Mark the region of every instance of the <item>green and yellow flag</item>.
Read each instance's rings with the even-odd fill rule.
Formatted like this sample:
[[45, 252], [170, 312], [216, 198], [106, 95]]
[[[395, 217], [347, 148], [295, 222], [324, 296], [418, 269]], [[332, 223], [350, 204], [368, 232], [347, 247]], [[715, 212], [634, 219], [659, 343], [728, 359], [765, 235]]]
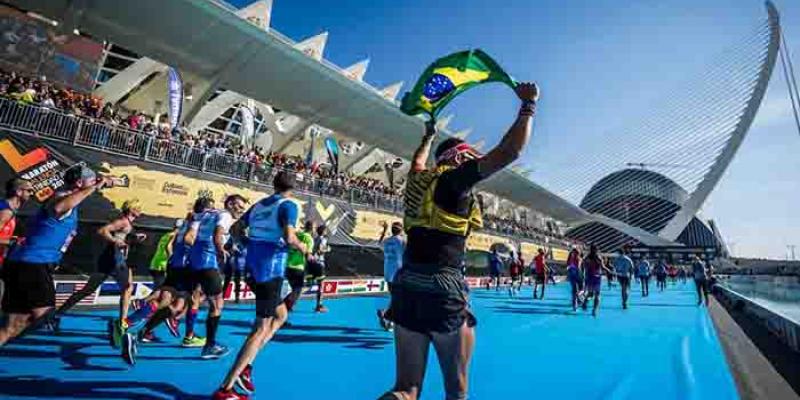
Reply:
[[452, 54], [437, 60], [426, 69], [412, 90], [404, 95], [400, 109], [405, 113], [411, 115], [426, 113], [433, 119], [437, 117], [440, 111], [454, 98], [461, 93], [477, 85], [490, 82], [502, 82], [514, 89], [517, 84], [490, 56], [481, 50], [476, 49]]

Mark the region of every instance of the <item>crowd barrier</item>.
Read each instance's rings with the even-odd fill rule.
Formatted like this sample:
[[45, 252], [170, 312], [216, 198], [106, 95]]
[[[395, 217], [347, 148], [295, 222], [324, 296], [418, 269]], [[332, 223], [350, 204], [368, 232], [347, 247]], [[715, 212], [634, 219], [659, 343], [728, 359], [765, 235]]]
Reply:
[[796, 352], [800, 352], [800, 324], [797, 323], [763, 306], [727, 287], [720, 285], [715, 285], [714, 288], [718, 299], [730, 308], [742, 311], [762, 325], [770, 332]]
[[[322, 289], [325, 296], [341, 296], [370, 295], [387, 293], [388, 289], [385, 280], [381, 278], [332, 278], [323, 281]], [[79, 304], [83, 306], [110, 306], [117, 305], [119, 301], [120, 289], [116, 282], [104, 282], [95, 292], [83, 299]], [[56, 304], [60, 305], [64, 302], [74, 293], [82, 289], [86, 283], [86, 280], [72, 279], [57, 279], [55, 283], [56, 289]], [[149, 281], [143, 281], [133, 283], [133, 298], [139, 299], [147, 297], [153, 290], [153, 283]], [[246, 283], [241, 282], [241, 300], [255, 300], [255, 295]], [[464, 279], [469, 287], [480, 287], [486, 284], [487, 278], [475, 277], [468, 277]], [[316, 295], [319, 289], [319, 285], [315, 284], [304, 288], [302, 296], [312, 297]], [[225, 300], [234, 300], [233, 282], [224, 289], [223, 295]]]

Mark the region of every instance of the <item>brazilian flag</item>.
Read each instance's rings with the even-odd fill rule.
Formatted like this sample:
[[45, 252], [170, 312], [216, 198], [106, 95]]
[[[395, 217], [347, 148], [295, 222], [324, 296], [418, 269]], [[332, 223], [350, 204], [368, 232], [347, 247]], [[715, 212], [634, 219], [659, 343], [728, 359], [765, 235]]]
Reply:
[[452, 54], [437, 60], [426, 69], [412, 90], [404, 95], [401, 104], [401, 111], [410, 115], [426, 113], [433, 119], [437, 117], [440, 111], [454, 98], [461, 93], [477, 85], [490, 82], [500, 82], [514, 88], [517, 84], [490, 56], [481, 50], [476, 49]]

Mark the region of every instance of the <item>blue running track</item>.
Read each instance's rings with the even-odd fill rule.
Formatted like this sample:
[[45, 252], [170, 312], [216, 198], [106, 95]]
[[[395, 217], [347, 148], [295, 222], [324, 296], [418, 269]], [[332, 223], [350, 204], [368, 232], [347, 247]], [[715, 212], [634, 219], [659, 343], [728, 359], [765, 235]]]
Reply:
[[[598, 318], [586, 312], [570, 310], [566, 284], [549, 286], [546, 300], [532, 300], [529, 287], [513, 300], [503, 291], [477, 289], [472, 292], [473, 307], [478, 318], [477, 341], [471, 372], [471, 399], [649, 399], [738, 399], [736, 389], [707, 310], [696, 306], [693, 283], [671, 285], [663, 294], [653, 290], [648, 298], [641, 297], [635, 284], [629, 310], [621, 310], [618, 286], [605, 291]], [[109, 311], [78, 312], [64, 317], [60, 334], [39, 333], [19, 339], [0, 349], [0, 398], [5, 399], [207, 399], [220, 382], [251, 325], [252, 305], [230, 305], [224, 311], [218, 340], [232, 348], [232, 354], [218, 361], [199, 360], [200, 349], [181, 349], [163, 326], [156, 331], [164, 343], [140, 345], [138, 364], [130, 369], [110, 346], [104, 334], [105, 320], [113, 314]], [[392, 385], [394, 377], [393, 343], [391, 334], [379, 329], [374, 311], [386, 299], [363, 297], [328, 300], [329, 314], [313, 315], [311, 301], [301, 301], [290, 318], [293, 327], [282, 329], [260, 355], [253, 367], [258, 399], [375, 399]], [[443, 399], [441, 376], [432, 350], [422, 399]], [[204, 333], [204, 322], [199, 320], [197, 330]]]

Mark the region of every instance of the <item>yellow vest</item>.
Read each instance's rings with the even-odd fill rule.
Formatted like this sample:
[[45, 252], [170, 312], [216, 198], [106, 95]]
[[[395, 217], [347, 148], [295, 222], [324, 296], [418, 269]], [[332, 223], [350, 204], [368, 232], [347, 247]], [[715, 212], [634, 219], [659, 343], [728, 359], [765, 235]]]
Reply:
[[405, 199], [404, 229], [407, 231], [414, 227], [421, 227], [436, 230], [455, 235], [467, 237], [472, 230], [483, 226], [481, 212], [474, 195], [470, 193], [470, 208], [468, 216], [462, 216], [445, 211], [435, 204], [434, 195], [438, 179], [443, 173], [454, 167], [448, 166], [441, 166], [432, 171], [424, 171], [415, 173], [410, 176], [406, 184]]

